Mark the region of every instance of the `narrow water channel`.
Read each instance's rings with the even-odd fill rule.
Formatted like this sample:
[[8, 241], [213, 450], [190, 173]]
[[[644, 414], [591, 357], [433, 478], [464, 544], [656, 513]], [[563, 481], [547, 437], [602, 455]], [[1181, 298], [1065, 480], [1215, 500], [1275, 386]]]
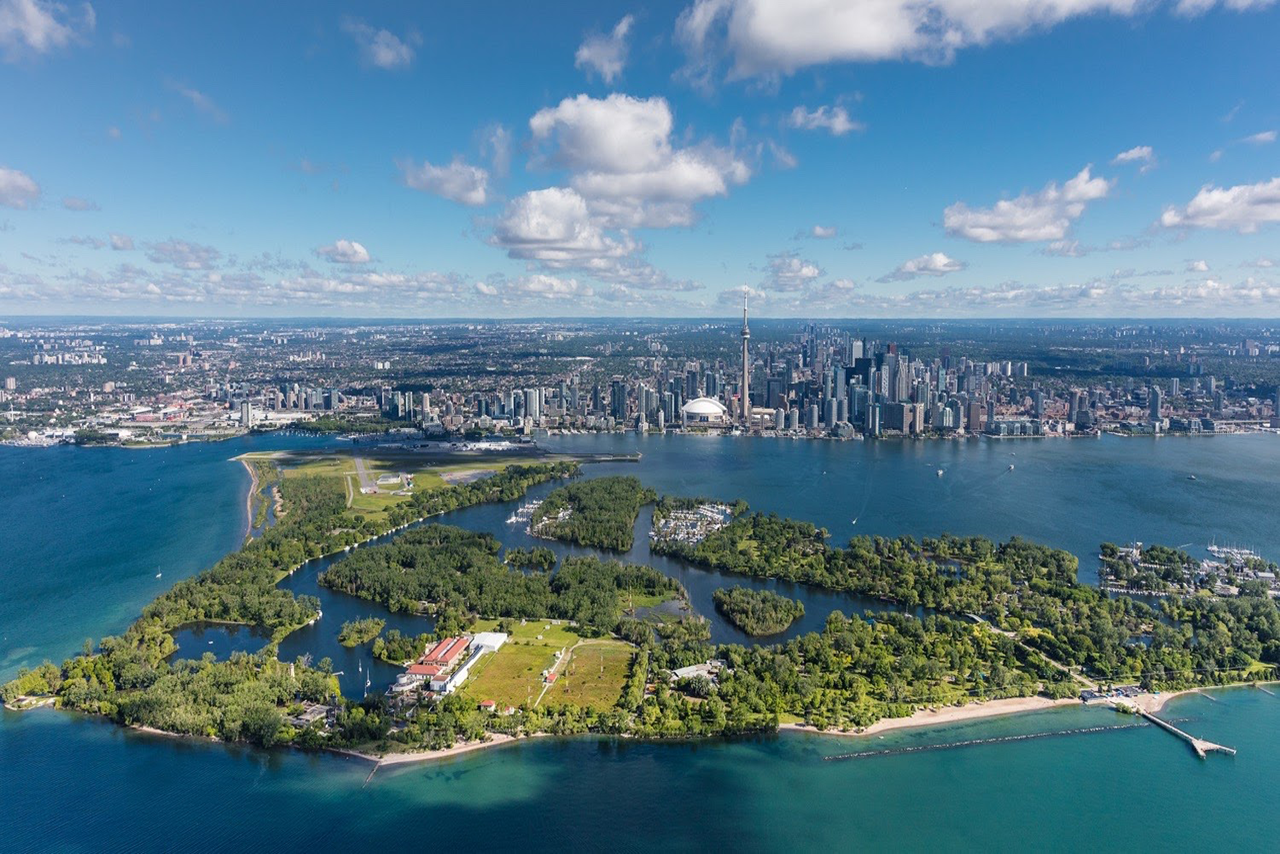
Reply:
[[[636, 525], [634, 546], [625, 554], [530, 537], [524, 526], [506, 523], [521, 502], [540, 499], [561, 484], [554, 482], [536, 486], [520, 501], [478, 505], [434, 518], [427, 523], [447, 524], [495, 536], [506, 548], [546, 546], [562, 558], [569, 555], [587, 555], [652, 566], [685, 586], [694, 611], [710, 620], [713, 643], [773, 644], [822, 629], [831, 612], [838, 610], [849, 616], [897, 609], [890, 604], [852, 594], [831, 591], [811, 586], [718, 572], [695, 567], [682, 560], [650, 553], [649, 543], [653, 506], [643, 507]], [[339, 676], [344, 696], [360, 697], [367, 691], [380, 692], [393, 682], [401, 668], [374, 660], [368, 644], [349, 649], [338, 642], [337, 635], [344, 622], [372, 616], [384, 619], [390, 629], [413, 635], [433, 630], [433, 618], [409, 614], [394, 614], [382, 605], [322, 588], [316, 581], [321, 572], [347, 556], [346, 552], [309, 561], [280, 583], [296, 595], [312, 595], [321, 601], [322, 618], [290, 635], [280, 644], [278, 656], [284, 662], [309, 654], [314, 662], [328, 656]], [[805, 615], [781, 634], [760, 638], [751, 637], [727, 622], [714, 608], [713, 591], [728, 585], [770, 590], [805, 603]], [[174, 634], [181, 648], [175, 657], [198, 657], [208, 650], [222, 659], [235, 651], [253, 652], [261, 649], [268, 639], [246, 627], [205, 624], [183, 628]], [[354, 548], [366, 548], [391, 542], [403, 532], [391, 533]]]

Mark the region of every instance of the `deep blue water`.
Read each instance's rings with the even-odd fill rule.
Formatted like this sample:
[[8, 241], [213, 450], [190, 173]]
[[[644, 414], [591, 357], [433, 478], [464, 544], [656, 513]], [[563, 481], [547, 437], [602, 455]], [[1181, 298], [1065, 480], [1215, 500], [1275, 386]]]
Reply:
[[47, 658], [58, 661], [77, 651], [85, 640], [121, 631], [133, 621], [142, 607], [178, 580], [194, 574], [240, 546], [249, 526], [245, 499], [251, 476], [234, 457], [247, 451], [322, 446], [334, 440], [293, 436], [259, 436], [229, 441], [147, 449], [53, 447], [37, 450], [0, 446], [0, 592], [0, 679], [10, 679], [20, 666], [32, 666]]
[[[1177, 850], [1232, 847], [1275, 848], [1269, 805], [1280, 777], [1280, 697], [1245, 689], [1176, 700], [1168, 711], [1195, 734], [1240, 748], [1238, 757], [1197, 761], [1180, 742], [1149, 727], [827, 763], [827, 754], [1127, 723], [1110, 713], [1080, 708], [860, 739], [794, 734], [736, 742], [640, 744], [597, 739], [541, 739], [432, 765], [382, 769], [367, 786], [368, 764], [342, 757], [250, 749], [127, 732], [97, 720], [47, 710], [0, 714], [0, 850], [300, 850], [365, 844], [574, 850], [891, 848], [903, 850], [1066, 850], [1094, 844], [1161, 845]], [[640, 464], [592, 465], [586, 474], [632, 473], [665, 493], [747, 499], [754, 508], [814, 520], [841, 541], [854, 533], [1019, 535], [1070, 549], [1082, 558], [1082, 577], [1089, 577], [1099, 541], [1135, 539], [1198, 547], [1212, 538], [1251, 546], [1273, 559], [1280, 556], [1273, 487], [1280, 475], [1280, 436], [1256, 435], [1192, 440], [1119, 440], [864, 444], [690, 437], [564, 437], [547, 443], [571, 451], [643, 451]], [[5, 547], [0, 578], [0, 678], [24, 664], [71, 655], [83, 638], [121, 630], [157, 592], [238, 546], [246, 530], [247, 473], [229, 458], [248, 449], [306, 445], [298, 437], [257, 438], [152, 451], [0, 448], [0, 507]], [[328, 558], [296, 572], [285, 585], [323, 598], [324, 618], [282, 644], [281, 657], [330, 655], [344, 675], [344, 691], [359, 694], [369, 652], [335, 643], [342, 621], [385, 611], [370, 603], [317, 590], [314, 579]], [[654, 563], [686, 584], [696, 609], [711, 617], [710, 591], [725, 583], [773, 584], [708, 573], [647, 556], [647, 510], [629, 559]], [[178, 633], [183, 655], [259, 648], [263, 639], [247, 631], [203, 626]], [[817, 628], [834, 607], [849, 613], [882, 605], [799, 587], [783, 590], [806, 601], [807, 617], [791, 633]], [[511, 507], [477, 507], [444, 518], [523, 546], [529, 538], [504, 522]], [[401, 614], [391, 624], [405, 631], [424, 631], [430, 622]], [[736, 641], [732, 628], [715, 621], [716, 638]], [[374, 679], [385, 683], [395, 670], [377, 664]]]

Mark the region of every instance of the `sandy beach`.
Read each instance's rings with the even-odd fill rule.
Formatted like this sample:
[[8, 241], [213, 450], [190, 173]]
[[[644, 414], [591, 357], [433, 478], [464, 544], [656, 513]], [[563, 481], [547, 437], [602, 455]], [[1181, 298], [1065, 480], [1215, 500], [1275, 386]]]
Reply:
[[[1080, 704], [1081, 700], [1074, 698], [1055, 700], [1039, 696], [993, 700], [935, 709], [921, 709], [904, 718], [885, 718], [859, 731], [819, 730], [803, 724], [781, 724], [779, 730], [849, 737], [864, 737], [900, 729], [943, 725], [1005, 715], [1027, 713]], [[1160, 693], [1142, 693], [1122, 700], [1130, 705], [1135, 705], [1152, 714], [1158, 713], [1171, 699], [1195, 693], [1206, 693], [1217, 688], [1238, 688], [1253, 684], [1273, 684], [1269, 683], [1243, 683], [1234, 685], [1210, 686]], [[1087, 705], [1112, 707], [1112, 701], [1108, 699], [1091, 700]]]
[[422, 751], [413, 751], [376, 756], [355, 751], [343, 750], [334, 751], [363, 758], [376, 763], [380, 767], [439, 760], [537, 738], [550, 737], [550, 733], [538, 733], [518, 737], [502, 734], [492, 733], [486, 741], [469, 742], [445, 749]]
[[251, 485], [246, 495], [246, 536], [252, 533], [253, 529], [254, 514], [253, 509], [253, 499], [260, 486], [259, 479], [255, 468], [249, 461], [242, 456], [236, 458], [245, 468], [251, 476]]
[[998, 716], [1039, 711], [1070, 705], [1079, 705], [1081, 701], [1074, 698], [1055, 700], [1043, 697], [1034, 696], [993, 700], [957, 706], [948, 706], [937, 709], [921, 709], [906, 717], [898, 718], [885, 718], [859, 731], [842, 732], [835, 730], [819, 730], [803, 724], [782, 724], [778, 729], [829, 735], [863, 737], [899, 729], [941, 725]]

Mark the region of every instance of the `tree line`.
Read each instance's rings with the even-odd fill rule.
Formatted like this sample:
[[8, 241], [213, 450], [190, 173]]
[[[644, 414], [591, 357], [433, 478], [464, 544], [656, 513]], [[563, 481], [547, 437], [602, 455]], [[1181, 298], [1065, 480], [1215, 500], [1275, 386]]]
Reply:
[[445, 612], [451, 609], [488, 617], [573, 619], [587, 635], [600, 635], [613, 631], [622, 615], [621, 596], [626, 592], [659, 595], [682, 595], [680, 585], [655, 569], [586, 557], [566, 557], [558, 572], [527, 574], [504, 564], [499, 558], [500, 543], [491, 536], [437, 523], [404, 533], [392, 543], [360, 551], [333, 565], [317, 579], [322, 586], [383, 604], [394, 612]]
[[[641, 507], [656, 500], [656, 492], [643, 486], [634, 476], [611, 476], [571, 483], [552, 491], [535, 511], [531, 520], [531, 528], [536, 534], [585, 546], [624, 552], [631, 549], [634, 538], [634, 528]], [[565, 518], [558, 517], [567, 510]]]
[[752, 636], [765, 636], [778, 634], [804, 615], [804, 604], [769, 590], [757, 590], [740, 586], [714, 590], [713, 599], [716, 608], [735, 626]]

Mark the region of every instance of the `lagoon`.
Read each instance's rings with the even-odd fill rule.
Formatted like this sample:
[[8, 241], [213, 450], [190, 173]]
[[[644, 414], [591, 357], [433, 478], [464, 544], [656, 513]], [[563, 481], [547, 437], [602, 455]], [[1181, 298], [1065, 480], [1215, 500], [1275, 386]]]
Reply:
[[[793, 733], [729, 742], [646, 744], [595, 738], [541, 739], [426, 765], [380, 770], [366, 786], [369, 765], [354, 759], [190, 741], [125, 731], [102, 721], [56, 712], [0, 713], [0, 767], [9, 783], [0, 817], [0, 850], [170, 850], [197, 839], [202, 850], [280, 850], [409, 838], [430, 845], [570, 850], [861, 848], [999, 850], [1077, 848], [1109, 839], [1176, 849], [1274, 845], [1264, 818], [1280, 778], [1280, 700], [1254, 688], [1174, 700], [1164, 712], [1198, 735], [1239, 749], [1238, 757], [1196, 760], [1182, 744], [1149, 726], [831, 763], [825, 755], [1130, 723], [1109, 712], [1081, 707], [859, 739]], [[746, 499], [755, 509], [807, 519], [828, 527], [837, 542], [858, 534], [1023, 536], [1075, 551], [1088, 580], [1099, 541], [1136, 539], [1198, 549], [1211, 539], [1251, 546], [1270, 559], [1280, 556], [1272, 486], [1280, 476], [1280, 436], [1260, 434], [1196, 439], [836, 443], [728, 437], [572, 436], [544, 441], [550, 449], [587, 453], [641, 451], [641, 462], [587, 465], [584, 474], [632, 473], [663, 493]], [[0, 563], [0, 672], [74, 653], [82, 639], [121, 630], [156, 593], [237, 547], [245, 533], [246, 471], [229, 458], [245, 451], [332, 443], [291, 437], [253, 437], [233, 442], [156, 450], [0, 448], [0, 518], [6, 519], [6, 560]], [[325, 592], [323, 620], [282, 643], [281, 657], [332, 655], [338, 669], [367, 668], [367, 648], [349, 652], [335, 642], [342, 621], [384, 611], [372, 603]], [[687, 586], [697, 610], [711, 617], [710, 592], [722, 584], [775, 585], [652, 560]], [[506, 521], [511, 506], [480, 506], [441, 519], [492, 533], [511, 546], [533, 542]], [[822, 591], [777, 588], [806, 601], [807, 615], [790, 633], [817, 628], [830, 610], [881, 606]], [[220, 628], [184, 631], [182, 655], [203, 653]], [[335, 556], [303, 569], [284, 584], [314, 594], [314, 575]], [[629, 560], [647, 561], [647, 509]], [[401, 614], [396, 627], [422, 631], [429, 621]], [[243, 629], [233, 639], [255, 649], [258, 639]], [[717, 620], [717, 640], [741, 640]], [[361, 686], [346, 675], [343, 689], [358, 694]]]

